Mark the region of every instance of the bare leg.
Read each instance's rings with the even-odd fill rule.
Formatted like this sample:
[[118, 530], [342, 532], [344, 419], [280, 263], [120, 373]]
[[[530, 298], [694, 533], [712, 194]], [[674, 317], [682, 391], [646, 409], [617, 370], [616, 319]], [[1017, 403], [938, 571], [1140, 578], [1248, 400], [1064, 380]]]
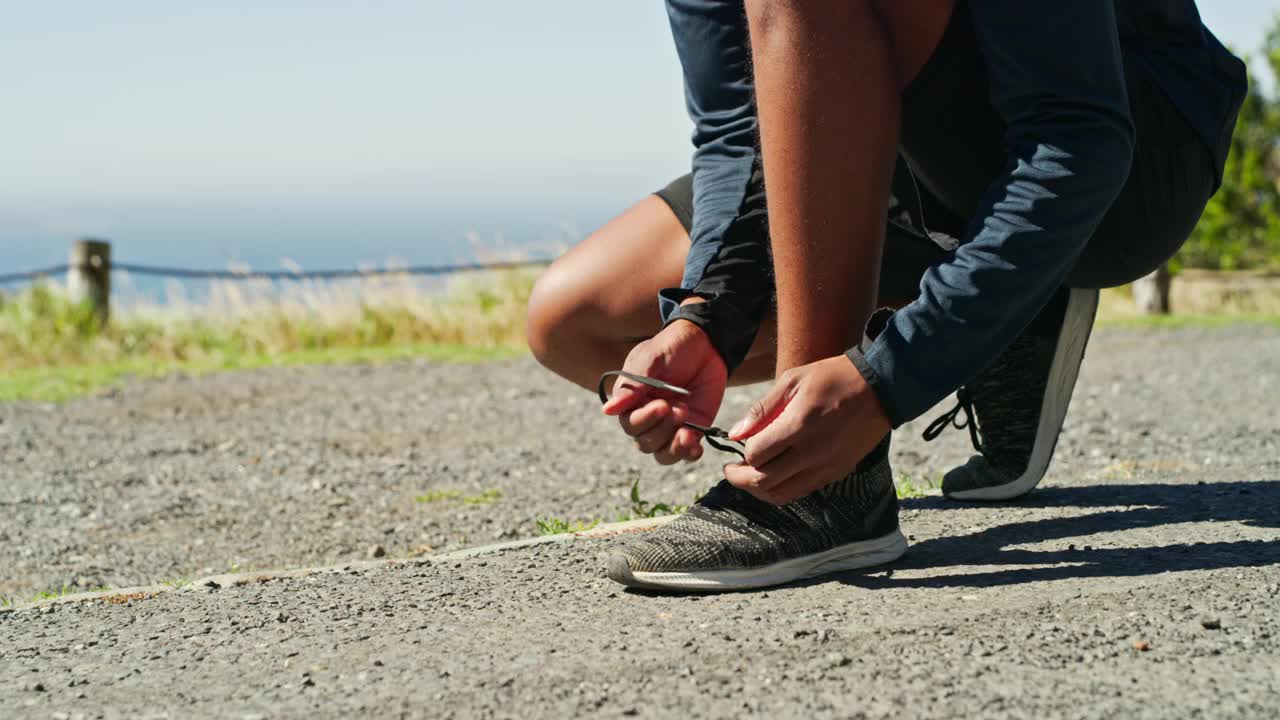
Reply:
[[[634, 344], [657, 333], [661, 326], [657, 302], [658, 290], [679, 285], [690, 242], [685, 230], [663, 200], [650, 195], [619, 215], [560, 258], [539, 278], [529, 304], [527, 334], [531, 350], [544, 366], [578, 385], [594, 390], [600, 373], [620, 367]], [[757, 382], [773, 378], [773, 323], [767, 321], [744, 365], [732, 376], [735, 383]]]
[[[888, 193], [898, 139], [901, 89], [914, 77], [942, 35], [951, 11], [952, 0], [901, 0], [812, 3], [801, 0], [747, 0], [751, 33], [778, 300], [778, 372], [840, 354], [858, 339], [876, 299]], [[815, 123], [796, 123], [795, 117], [819, 118]]]

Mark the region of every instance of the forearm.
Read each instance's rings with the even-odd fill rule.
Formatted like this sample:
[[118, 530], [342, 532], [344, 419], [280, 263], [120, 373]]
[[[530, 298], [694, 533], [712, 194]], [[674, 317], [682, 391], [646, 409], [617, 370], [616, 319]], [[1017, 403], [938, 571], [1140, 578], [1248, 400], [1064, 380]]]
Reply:
[[875, 302], [888, 192], [896, 150], [900, 107], [895, 74], [884, 32], [868, 3], [805, 3], [774, 0], [747, 0], [751, 38], [777, 300], [779, 371], [840, 354], [856, 341]]
[[[667, 0], [668, 12], [683, 71], [688, 109], [694, 124], [693, 187], [694, 212], [690, 250], [680, 288], [663, 289], [659, 298], [664, 320], [687, 319], [703, 328], [731, 371], [744, 359], [772, 296], [765, 199], [756, 141], [757, 125], [747, 46], [747, 30], [740, 0]], [[679, 307], [682, 301], [694, 294], [709, 301], [691, 308]]]
[[[679, 319], [693, 322], [706, 332], [731, 372], [745, 359], [769, 306], [773, 291], [768, 242], [768, 224], [762, 173], [757, 166], [753, 172], [741, 205], [692, 283], [687, 288], [662, 290], [660, 297], [670, 307], [665, 316], [667, 324]], [[685, 300], [692, 297], [708, 301], [691, 306]]]
[[[954, 257], [924, 274], [921, 297], [898, 313], [859, 365], [895, 425], [913, 419], [982, 370], [1023, 330], [1061, 285], [1127, 180], [1136, 136], [1129, 113], [1115, 19], [1110, 2], [1028, 3], [1023, 0], [984, 0], [970, 5], [989, 76], [991, 99], [1005, 126], [1006, 165], [982, 196], [969, 229]], [[1042, 51], [1056, 44], [1074, 51], [1061, 54]]]

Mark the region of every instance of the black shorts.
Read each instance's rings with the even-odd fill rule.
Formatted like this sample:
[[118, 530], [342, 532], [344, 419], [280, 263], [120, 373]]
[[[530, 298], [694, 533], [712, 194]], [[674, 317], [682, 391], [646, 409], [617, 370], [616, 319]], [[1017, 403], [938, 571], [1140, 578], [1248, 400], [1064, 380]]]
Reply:
[[[1069, 286], [1100, 288], [1128, 283], [1154, 270], [1176, 253], [1193, 229], [1216, 185], [1215, 167], [1208, 148], [1138, 61], [1125, 53], [1125, 72], [1136, 141], [1130, 176], [1066, 281]], [[1008, 155], [1003, 142], [1005, 126], [990, 103], [987, 71], [973, 31], [972, 20], [963, 3], [958, 3], [937, 50], [902, 95], [901, 156], [905, 156], [916, 179], [927, 229], [961, 239], [982, 195], [1002, 172]], [[914, 298], [925, 269], [948, 258], [951, 251], [891, 222], [887, 228], [880, 282], [882, 302], [897, 302]], [[656, 193], [671, 207], [687, 231], [692, 225], [692, 181], [685, 175]]]

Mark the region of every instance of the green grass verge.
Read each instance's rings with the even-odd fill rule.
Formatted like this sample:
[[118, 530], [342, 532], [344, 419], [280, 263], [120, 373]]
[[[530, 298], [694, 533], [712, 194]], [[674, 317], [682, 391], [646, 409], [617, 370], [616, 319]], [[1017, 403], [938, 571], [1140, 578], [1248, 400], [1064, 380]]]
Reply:
[[407, 344], [402, 345], [367, 347], [338, 347], [290, 352], [275, 355], [229, 354], [215, 360], [177, 361], [133, 359], [96, 365], [81, 365], [16, 369], [0, 374], [0, 402], [27, 400], [59, 402], [80, 397], [117, 384], [129, 377], [158, 377], [177, 372], [199, 375], [225, 370], [316, 365], [376, 364], [412, 358], [443, 362], [466, 363], [481, 362], [515, 357], [525, 352], [523, 348], [511, 347], [486, 348], [447, 344]]
[[548, 517], [534, 520], [539, 536], [563, 534], [567, 533], [584, 532], [593, 528], [600, 524], [601, 520], [598, 518], [587, 521], [570, 521], [556, 517]]
[[942, 477], [941, 472], [932, 477], [913, 477], [909, 473], [901, 472], [895, 482], [895, 490], [899, 499], [910, 499], [924, 497], [935, 494], [942, 487]]
[[[145, 359], [131, 359], [95, 365], [77, 365], [12, 369], [0, 374], [0, 402], [28, 400], [52, 402], [60, 402], [84, 396], [118, 384], [129, 377], [153, 378], [176, 372], [199, 375], [225, 370], [312, 365], [376, 364], [412, 358], [444, 362], [469, 363], [515, 358], [527, 351], [519, 346], [475, 347], [453, 344], [421, 343], [399, 345], [367, 347], [337, 347], [289, 352], [278, 354], [226, 354], [215, 360], [176, 361]], [[1103, 317], [1098, 320], [1098, 328], [1131, 329], [1148, 329], [1213, 328], [1246, 325], [1280, 326], [1280, 314], [1255, 314], [1124, 316]]]
[[490, 488], [473, 495], [465, 495], [462, 491], [450, 489], [434, 490], [414, 497], [415, 503], [424, 504], [458, 500], [467, 505], [488, 505], [499, 501], [503, 495], [502, 490], [495, 488]]
[[1229, 314], [1195, 315], [1189, 314], [1116, 316], [1099, 318], [1097, 325], [1102, 328], [1137, 329], [1150, 328], [1212, 328], [1245, 325], [1259, 325], [1280, 327], [1280, 314], [1258, 313], [1233, 313]]

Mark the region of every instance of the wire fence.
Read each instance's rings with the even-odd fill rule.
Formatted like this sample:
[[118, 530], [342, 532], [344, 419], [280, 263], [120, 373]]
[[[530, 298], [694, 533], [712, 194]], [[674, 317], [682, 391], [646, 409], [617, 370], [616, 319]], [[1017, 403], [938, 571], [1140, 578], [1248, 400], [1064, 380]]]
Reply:
[[[547, 266], [552, 259], [538, 259], [484, 263], [469, 263], [361, 269], [346, 269], [311, 271], [291, 270], [268, 271], [195, 269], [112, 262], [109, 267], [112, 272], [124, 272], [136, 275], [201, 280], [303, 280], [312, 279], [325, 280], [383, 276], [430, 276], [482, 271], [496, 271]], [[0, 274], [0, 285], [29, 282], [64, 274], [73, 268], [70, 264], [62, 264], [36, 270], [16, 273]]]

